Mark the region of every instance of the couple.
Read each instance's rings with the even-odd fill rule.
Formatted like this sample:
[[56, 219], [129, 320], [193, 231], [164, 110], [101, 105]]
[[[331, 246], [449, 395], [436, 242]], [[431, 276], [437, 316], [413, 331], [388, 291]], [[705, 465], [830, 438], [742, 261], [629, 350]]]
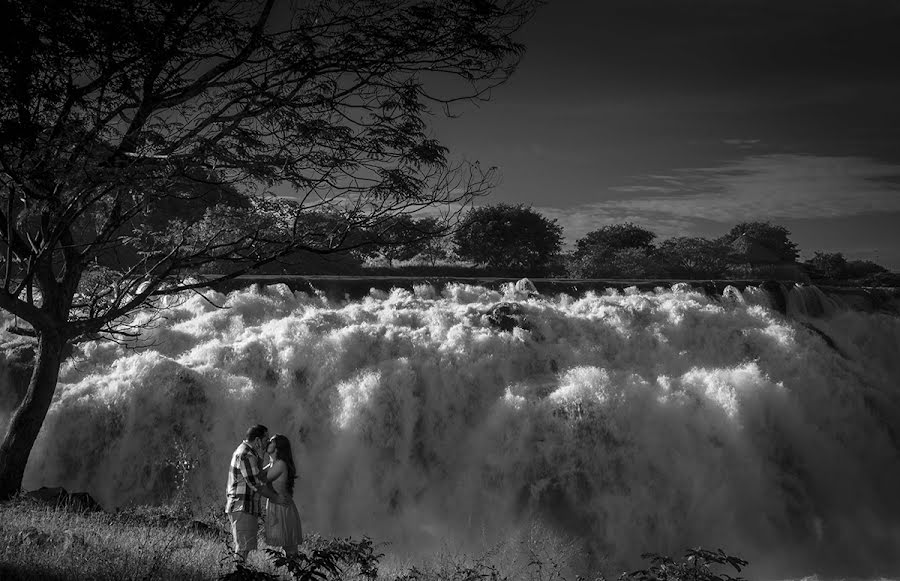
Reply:
[[[261, 498], [266, 496], [265, 525], [265, 540], [268, 545], [283, 548], [287, 555], [296, 554], [302, 539], [302, 530], [298, 511], [292, 499], [296, 470], [290, 444], [286, 436], [278, 434], [270, 438], [266, 426], [256, 425], [247, 430], [245, 438], [232, 455], [226, 493], [227, 498], [226, 511], [230, 519], [236, 557], [245, 561], [250, 550], [257, 549], [258, 519], [262, 515]], [[262, 453], [270, 455], [270, 463], [262, 468]]]

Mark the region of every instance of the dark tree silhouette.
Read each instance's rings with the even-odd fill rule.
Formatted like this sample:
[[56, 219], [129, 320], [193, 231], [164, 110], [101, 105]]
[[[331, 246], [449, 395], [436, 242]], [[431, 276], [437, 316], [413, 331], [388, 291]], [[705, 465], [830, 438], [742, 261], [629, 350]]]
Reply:
[[797, 245], [789, 239], [790, 233], [785, 227], [765, 222], [749, 222], [736, 224], [721, 240], [732, 247], [737, 259], [754, 266], [761, 265], [783, 263], [794, 263], [798, 255]]
[[568, 270], [570, 275], [579, 278], [618, 277], [631, 277], [636, 278], [657, 276], [661, 274], [661, 266], [655, 257], [653, 244], [656, 234], [632, 223], [627, 223], [608, 225], [587, 234], [576, 241], [575, 250], [570, 261]]
[[720, 278], [727, 275], [731, 262], [731, 248], [721, 240], [712, 240], [700, 237], [676, 237], [662, 241], [657, 250], [659, 258], [670, 275], [680, 278]]
[[497, 204], [472, 208], [452, 236], [458, 256], [487, 266], [499, 272], [529, 274], [539, 273], [560, 250], [562, 242], [562, 227], [553, 219], [549, 219], [531, 208], [520, 205]]
[[591, 254], [602, 254], [608, 252], [627, 249], [635, 249], [647, 251], [653, 249], [653, 241], [656, 237], [655, 233], [629, 222], [619, 224], [612, 224], [590, 232], [576, 241], [575, 257], [579, 258]]
[[[370, 247], [367, 253], [371, 256], [380, 256], [387, 260], [389, 267], [393, 267], [395, 261], [402, 261], [411, 259], [421, 253], [425, 248], [428, 240], [439, 235], [439, 230], [431, 230], [423, 220], [415, 219], [407, 214], [401, 214], [384, 221], [371, 229], [366, 233]], [[437, 224], [437, 219], [428, 218]]]
[[[212, 263], [229, 278], [300, 250], [322, 254], [345, 250], [358, 240], [350, 235], [392, 217], [430, 207], [461, 208], [490, 185], [491, 172], [451, 163], [443, 146], [429, 135], [426, 120], [433, 109], [449, 110], [458, 101], [488, 99], [490, 89], [508, 79], [524, 48], [510, 37], [531, 16], [537, 0], [335, 0], [289, 1], [193, 0], [133, 2], [3, 0], [2, 8], [8, 31], [0, 39], [0, 307], [16, 315], [37, 339], [35, 366], [23, 401], [10, 419], [0, 450], [0, 499], [17, 493], [30, 452], [50, 405], [66, 347], [83, 337], [128, 338], [128, 324], [139, 309], [156, 308], [160, 297], [202, 285], [186, 279]], [[309, 227], [308, 211], [328, 215], [327, 231]], [[272, 193], [291, 193], [291, 204]], [[172, 220], [144, 219], [164, 214]]]

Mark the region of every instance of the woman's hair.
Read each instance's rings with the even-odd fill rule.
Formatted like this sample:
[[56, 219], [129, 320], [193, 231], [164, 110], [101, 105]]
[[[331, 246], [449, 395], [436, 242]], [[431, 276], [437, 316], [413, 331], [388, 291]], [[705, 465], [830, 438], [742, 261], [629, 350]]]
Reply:
[[287, 437], [281, 434], [277, 434], [270, 438], [275, 447], [275, 458], [284, 461], [287, 467], [287, 491], [289, 495], [293, 495], [294, 481], [296, 478], [296, 469], [290, 443]]

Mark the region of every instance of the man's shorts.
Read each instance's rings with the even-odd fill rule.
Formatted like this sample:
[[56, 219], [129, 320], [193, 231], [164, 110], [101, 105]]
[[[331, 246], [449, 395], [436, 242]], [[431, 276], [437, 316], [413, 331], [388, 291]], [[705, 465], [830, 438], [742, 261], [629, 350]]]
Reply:
[[234, 548], [235, 552], [243, 552], [257, 549], [258, 525], [258, 517], [242, 511], [228, 513], [231, 523], [231, 528], [235, 546]]

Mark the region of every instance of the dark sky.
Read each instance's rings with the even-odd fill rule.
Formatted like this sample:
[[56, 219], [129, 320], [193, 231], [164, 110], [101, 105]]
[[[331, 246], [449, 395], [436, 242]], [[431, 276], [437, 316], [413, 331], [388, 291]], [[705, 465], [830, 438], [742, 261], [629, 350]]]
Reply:
[[501, 168], [503, 182], [485, 202], [526, 203], [561, 221], [569, 242], [605, 224], [630, 220], [657, 232], [661, 238], [682, 235], [719, 236], [739, 221], [766, 220], [789, 227], [804, 256], [820, 251], [842, 251], [850, 258], [867, 258], [900, 271], [900, 0], [591, 0], [550, 0], [518, 36], [529, 49], [517, 73], [486, 105], [464, 108], [462, 118], [435, 123], [437, 134], [457, 155]]

